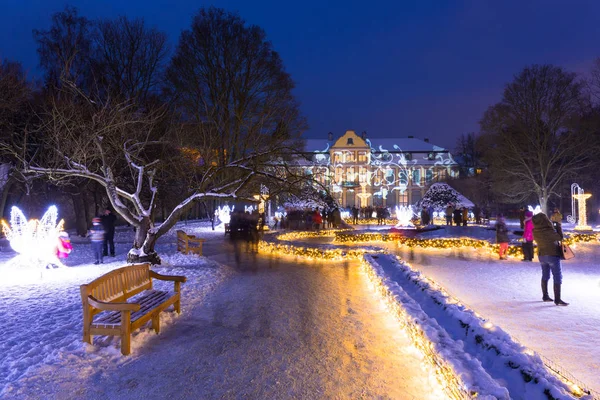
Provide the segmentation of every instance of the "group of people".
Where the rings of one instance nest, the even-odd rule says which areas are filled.
[[[109,255],[114,258],[115,252],[114,239],[116,216],[107,208],[100,217],[94,217],[92,220],[92,226],[89,232],[88,236],[90,239],[95,260],[94,264],[99,264],[103,263],[103,258]]]
[[[453,224],[457,226],[467,226],[468,221],[469,217],[469,209],[466,207],[456,207],[452,204],[448,204],[445,210],[446,226],[452,226]],[[474,211],[476,222],[477,224],[481,223],[481,217],[479,208],[477,212]]]
[[[380,206],[375,207],[371,206],[363,207],[359,208],[354,205],[351,209],[352,220],[353,224],[358,224],[359,218],[364,219],[377,218],[377,225],[385,225],[385,220],[390,217],[390,212],[386,207]]]
[[[90,239],[95,260],[94,264],[98,264],[103,263],[103,258],[109,255],[115,257],[114,235],[115,231],[115,224],[117,217],[112,213],[110,209],[106,209],[100,217],[94,217],[92,220],[92,226],[87,235]],[[65,230],[58,233],[58,240],[56,246],[55,254],[59,261],[68,258],[73,249],[69,235]]]
[[[553,302],[559,306],[568,306],[566,302],[562,300],[561,291],[562,280],[561,257],[561,248],[560,243],[563,239],[562,224],[562,215],[557,207],[549,219],[543,212],[533,215],[533,211],[524,211],[520,217],[520,225],[523,230],[522,243],[523,261],[532,261],[534,255],[533,244],[535,240],[538,250],[538,258],[542,271],[541,286],[543,302]],[[496,229],[496,240],[499,245],[499,260],[506,260],[509,241],[508,228],[504,217],[501,213],[497,218]],[[554,299],[549,296],[548,287],[551,274],[553,278],[553,285]]]
[[[333,208],[320,208],[301,210],[287,210],[286,216],[282,218],[279,224],[282,229],[294,229],[317,230],[331,228],[337,228],[341,226],[342,222],[341,213],[338,207]]]

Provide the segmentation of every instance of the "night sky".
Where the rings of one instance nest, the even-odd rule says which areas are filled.
[[[189,29],[192,15],[202,6],[213,5],[237,12],[249,23],[258,25],[264,29],[297,84],[296,93],[310,126],[308,138],[325,137],[329,131],[340,134],[346,130],[365,131],[372,137],[427,137],[435,144],[453,149],[460,134],[478,130],[478,122],[486,108],[500,99],[504,85],[525,66],[536,63],[550,63],[584,74],[588,72],[594,59],[600,55],[600,1],[507,0],[437,1],[304,1],[300,2],[239,0],[209,2],[180,0],[91,0],[68,2],[78,8],[81,14],[91,19],[118,16],[140,17],[167,33],[174,47],[182,29]],[[22,62],[32,76],[41,76],[31,29],[48,29],[51,14],[64,8],[66,1],[53,0],[0,0],[0,57]]]

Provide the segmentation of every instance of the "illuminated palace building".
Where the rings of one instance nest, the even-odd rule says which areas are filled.
[[[368,138],[365,133],[358,135],[353,131],[348,131],[337,139],[329,132],[327,140],[311,139],[306,142],[306,173],[313,174],[320,183],[327,187],[337,201],[344,207],[352,207],[412,205],[422,198],[430,184],[457,176],[458,172],[457,165],[448,150],[431,144],[428,139],[421,140],[410,136],[406,138]]]

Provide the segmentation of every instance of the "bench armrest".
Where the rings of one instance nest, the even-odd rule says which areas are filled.
[[[163,275],[151,270],[150,271],[150,276],[153,278],[166,281],[183,282],[181,283],[186,282],[187,278],[185,276],[171,275]]]
[[[88,301],[90,305],[98,309],[105,311],[139,311],[141,305],[133,303],[113,303],[103,302],[96,299],[92,296],[88,296]]]

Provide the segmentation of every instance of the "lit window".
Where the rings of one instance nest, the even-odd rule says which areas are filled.
[[[434,175],[433,170],[429,169],[427,169],[426,172],[426,183],[429,184],[433,182]]]
[[[412,181],[413,185],[421,185],[421,173],[420,169],[414,169],[412,172]]]

